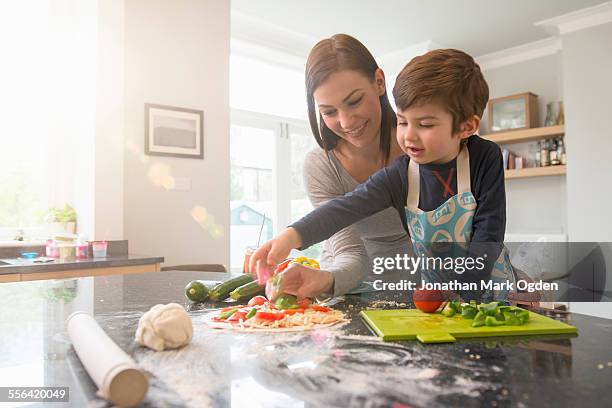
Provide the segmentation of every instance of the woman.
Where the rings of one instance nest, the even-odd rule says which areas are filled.
[[[402,154],[395,137],[396,125],[396,116],[390,104],[386,91],[384,74],[366,47],[353,37],[343,34],[337,34],[317,43],[309,54],[305,71],[309,120],[314,137],[320,147],[306,154],[304,170],[304,181],[310,201],[316,208],[329,200],[349,192],[378,170],[390,163]],[[366,275],[372,271],[372,260],[378,257],[392,257],[409,253],[409,238],[398,219],[397,211],[389,208],[339,232],[326,242],[322,253],[320,270],[293,263],[285,272],[281,284],[281,291],[303,297],[341,295],[358,286]],[[392,272],[386,272],[382,279],[388,281]]]

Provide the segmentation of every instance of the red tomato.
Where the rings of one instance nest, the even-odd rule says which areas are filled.
[[[299,308],[295,309],[288,309],[283,311],[284,314],[287,315],[292,315],[298,313],[304,313],[304,309],[302,308]]]
[[[281,312],[282,313],[271,312],[257,311],[255,317],[264,320],[280,320],[284,318],[286,316]]]
[[[432,313],[436,311],[442,304],[444,299],[441,291],[435,290],[417,289],[413,294],[413,302],[418,309],[424,312],[428,313]]]
[[[311,305],[311,308],[316,311],[323,312],[330,312],[331,310],[330,308],[323,306],[315,305]]]
[[[262,305],[266,303],[267,301],[266,297],[260,295],[254,297],[250,300],[249,301],[247,305],[252,307],[253,306]]]

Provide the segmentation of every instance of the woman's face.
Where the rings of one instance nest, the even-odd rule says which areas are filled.
[[[342,139],[356,147],[364,147],[374,143],[378,144],[382,115],[379,97],[385,93],[385,84],[383,72],[379,68],[375,75],[375,80],[371,81],[359,71],[345,70],[331,74],[320,86],[316,88],[313,95],[317,106],[326,126]]]

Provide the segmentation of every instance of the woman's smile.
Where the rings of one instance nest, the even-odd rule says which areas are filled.
[[[368,124],[368,121],[365,121],[364,123],[357,127],[350,130],[345,130],[344,133],[349,136],[352,137],[358,137],[362,135],[363,134],[367,124]]]

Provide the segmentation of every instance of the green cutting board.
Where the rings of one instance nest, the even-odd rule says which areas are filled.
[[[453,342],[459,338],[495,337],[502,336],[557,334],[571,334],[577,332],[577,328],[553,319],[531,312],[529,322],[519,326],[490,326],[472,327],[472,320],[466,319],[460,316],[446,317],[438,313],[425,313],[417,309],[399,309],[395,310],[364,310],[359,313],[366,322],[383,341],[406,340],[412,340],[417,339],[423,343],[432,343]]]

